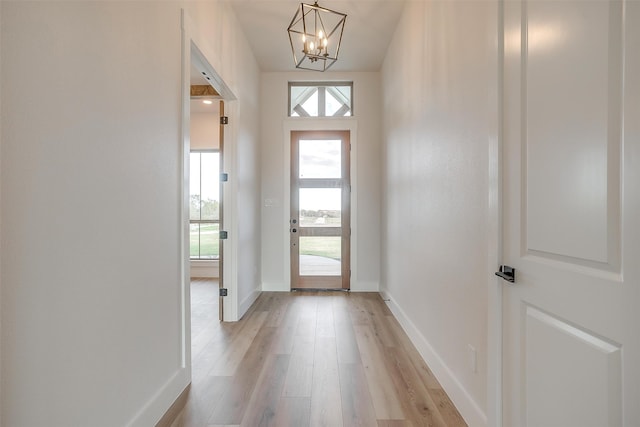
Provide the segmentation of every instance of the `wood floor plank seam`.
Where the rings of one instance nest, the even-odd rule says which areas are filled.
[[[218,323],[217,318],[217,282],[200,280],[192,282],[192,383],[185,408],[174,427],[216,427],[223,426],[256,427],[268,426],[281,427],[417,427],[421,426],[446,427],[461,427],[467,425],[378,293],[317,292],[262,293],[238,323]]]

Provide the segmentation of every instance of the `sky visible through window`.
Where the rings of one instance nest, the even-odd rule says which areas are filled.
[[[299,177],[303,179],[324,178],[341,178],[341,146],[342,142],[339,140],[299,140]],[[341,188],[300,188],[300,210],[324,210],[341,211]]]

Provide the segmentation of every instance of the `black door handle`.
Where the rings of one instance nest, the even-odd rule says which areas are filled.
[[[509,266],[503,265],[501,265],[498,272],[495,273],[495,275],[511,283],[515,283],[515,269]]]

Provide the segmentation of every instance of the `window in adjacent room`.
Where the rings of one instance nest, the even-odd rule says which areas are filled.
[[[219,151],[191,151],[190,156],[190,259],[195,260],[210,260],[219,258],[219,217],[220,199],[219,194],[220,186],[219,179],[220,175],[219,168]]]
[[[321,82],[317,83],[301,82],[289,82],[289,116],[294,117],[336,117],[353,116],[353,111],[352,98],[353,86],[353,82]]]

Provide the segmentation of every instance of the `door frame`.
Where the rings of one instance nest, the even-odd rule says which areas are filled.
[[[494,9],[491,25],[495,28],[494,39],[489,41],[492,48],[495,79],[490,82],[488,107],[492,110],[490,116],[494,119],[488,126],[488,189],[487,232],[488,240],[487,255],[487,334],[487,404],[486,413],[488,426],[503,427],[503,419],[503,288],[505,282],[495,275],[503,257],[503,189],[502,185],[503,173],[503,112],[503,73],[505,34],[504,27],[504,0],[493,1]]]
[[[210,84],[220,96],[219,101],[219,113],[220,117],[227,115],[226,109],[228,102],[236,98],[198,46],[193,39],[188,41],[189,47],[189,53],[188,58],[183,58],[183,67],[188,66],[187,71],[183,69],[183,86],[183,103],[183,121],[184,125],[182,130],[183,140],[183,183],[182,187],[183,209],[183,219],[188,226],[182,239],[182,257],[189,263],[185,266],[184,275],[185,287],[188,288],[190,283],[190,273],[189,234],[188,230],[189,218],[189,164],[190,142],[190,73],[191,67],[195,68],[205,75]],[[233,320],[237,312],[237,292],[235,292],[235,282],[229,278],[229,269],[224,268],[225,261],[233,262],[233,252],[229,250],[229,244],[220,239],[219,270],[219,288],[227,287],[230,297],[219,297],[219,311],[220,321]],[[220,230],[229,230],[229,221],[224,221],[224,213],[229,210],[230,193],[234,190],[220,179]],[[229,132],[224,132],[227,125],[219,124],[220,174],[230,172],[228,157],[225,147],[225,138],[229,138]],[[190,298],[186,298],[185,304],[190,305]],[[186,322],[190,322],[190,315]]]
[[[234,94],[211,64],[207,56],[198,46],[207,46],[204,40],[197,39],[197,27],[192,21],[186,11],[181,9],[182,44],[181,55],[181,121],[179,155],[179,170],[180,176],[178,192],[179,218],[179,232],[178,253],[180,268],[180,291],[179,295],[181,343],[181,367],[189,380],[191,375],[191,327],[190,292],[189,197],[190,125],[191,79],[190,75],[192,66],[201,71],[206,73],[211,85],[220,95],[221,100],[228,106],[228,102],[236,99]],[[235,281],[229,280],[230,276],[226,271],[225,276],[230,295],[236,297],[228,299],[226,308],[231,317],[237,313],[237,293],[235,289]],[[234,188],[227,188],[222,206],[226,205],[228,209],[231,205],[230,200]],[[226,263],[232,263],[234,253],[227,253]],[[225,169],[229,169],[229,155],[225,155]]]
[[[291,131],[349,131],[351,147],[350,158],[350,181],[352,190],[350,195],[351,219],[350,267],[351,273],[350,286],[351,290],[358,289],[358,279],[357,256],[358,252],[357,195],[357,154],[358,150],[357,121],[354,117],[336,118],[314,118],[288,117],[283,124],[283,156],[285,168],[284,172],[283,187],[282,248],[284,254],[283,273],[286,289],[291,289],[291,259],[289,223],[290,217],[290,205],[291,145]]]

